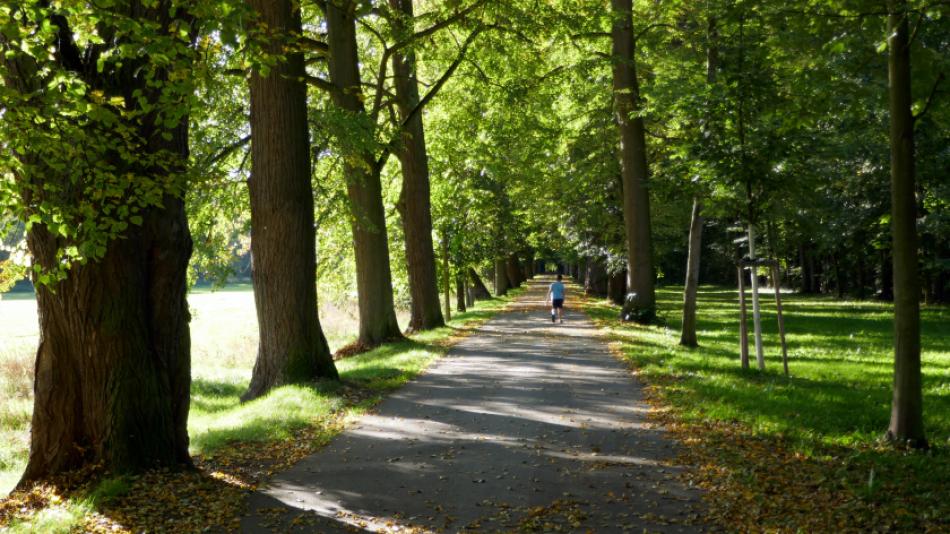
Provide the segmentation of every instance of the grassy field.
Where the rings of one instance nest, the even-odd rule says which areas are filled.
[[[698,445],[701,454],[692,459],[707,466],[706,486],[726,495],[718,510],[727,522],[784,530],[828,528],[828,522],[841,520],[853,526],[860,516],[873,522],[890,513],[897,529],[950,528],[950,509],[945,498],[950,479],[950,309],[936,306],[922,308],[923,380],[926,432],[934,449],[927,453],[896,451],[880,442],[889,421],[893,374],[892,313],[890,304],[868,301],[846,301],[786,294],[783,300],[788,341],[790,378],[783,376],[773,299],[764,299],[763,320],[766,372],[756,370],[754,347],[750,347],[753,370],[743,371],[739,363],[737,293],[733,289],[702,287],[699,297],[698,332],[700,348],[690,349],[678,346],[682,295],[680,287],[666,287],[657,292],[663,323],[659,326],[619,325],[616,308],[603,301],[589,301],[588,310],[607,330],[615,345],[650,385],[657,406],[670,412],[667,423],[680,427],[679,438]],[[831,494],[824,523],[811,523],[822,515],[811,508],[820,492]],[[801,498],[790,505],[786,498]]]
[[[228,412],[226,407],[236,405],[238,396],[247,385],[256,355],[258,339],[256,312],[251,287],[245,284],[228,286],[221,290],[196,289],[188,297],[191,310],[193,397],[190,425],[195,451],[199,453],[206,444],[215,442],[215,436],[228,436],[220,429],[249,414],[245,412],[235,415]],[[0,303],[0,437],[0,496],[6,495],[16,482],[25,464],[28,450],[28,436],[32,405],[32,384],[33,364],[38,336],[36,301],[31,294],[4,294]],[[321,321],[331,349],[335,350],[354,339],[358,324],[355,311],[326,306],[321,311]],[[401,325],[407,324],[407,316],[403,313],[398,316]]]

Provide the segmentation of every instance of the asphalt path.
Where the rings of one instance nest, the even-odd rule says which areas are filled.
[[[251,495],[241,531],[254,532],[702,532],[702,493],[684,483],[674,460],[676,445],[662,429],[649,422],[640,384],[630,371],[613,357],[590,319],[572,306],[569,289],[564,323],[552,323],[543,301],[551,277],[537,277],[516,303],[465,339],[418,378],[393,394],[317,453],[274,477],[267,488]]]

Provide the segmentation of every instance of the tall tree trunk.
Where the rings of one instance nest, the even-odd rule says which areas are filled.
[[[402,145],[397,153],[401,163],[402,177],[402,188],[397,208],[401,216],[404,233],[411,306],[409,329],[415,331],[435,328],[444,324],[444,319],[439,307],[439,294],[435,276],[436,270],[432,236],[432,227],[430,203],[430,184],[427,152],[421,113],[411,114],[420,101],[416,73],[416,59],[413,47],[409,46],[394,52],[392,58],[397,107],[402,121],[408,119],[402,133]],[[390,0],[390,4],[397,14],[393,20],[397,34],[411,36],[414,17],[412,0]]]
[[[623,208],[629,267],[628,276],[628,289],[637,294],[639,306],[645,309],[654,309],[655,299],[649,193],[647,186],[648,172],[644,122],[639,113],[639,89],[636,69],[635,48],[635,39],[632,22],[632,0],[611,0],[614,19],[612,30],[613,48],[613,81],[615,114],[620,133],[621,151],[621,170],[623,185]],[[642,321],[650,321],[652,313],[641,317]]]
[[[700,265],[702,230],[703,230],[702,203],[698,198],[694,198],[689,234],[687,270],[684,292],[684,302],[680,345],[694,347],[698,345],[696,331],[696,316],[698,285]]]
[[[249,186],[251,210],[252,276],[260,335],[257,358],[249,387],[241,399],[253,399],[282,384],[307,381],[320,377],[337,378],[337,372],[317,314],[314,206],[311,185],[311,169],[304,59],[302,52],[288,53],[265,77],[255,70],[250,77],[252,164]],[[278,54],[302,33],[301,13],[291,0],[251,0],[248,5],[254,10],[267,37],[266,47],[270,53]]]
[[[911,108],[912,103],[908,13],[906,0],[888,0],[889,18],[889,86],[892,218],[895,339],[895,370],[891,418],[887,434],[891,440],[916,447],[927,447],[923,424],[919,301],[920,297],[916,221],[915,182],[914,123]]]
[[[355,250],[360,321],[358,343],[367,348],[389,340],[401,338],[394,308],[391,271],[380,175],[373,154],[366,149],[345,158],[344,169],[352,216],[352,231]],[[326,17],[329,46],[329,70],[334,87],[333,100],[340,109],[358,116],[365,116],[359,66],[355,24],[355,3],[351,0],[326,2]]]
[[[504,296],[507,292],[509,288],[509,281],[507,273],[507,263],[505,259],[495,259],[494,276],[495,296]]]
[[[108,242],[102,259],[72,265],[65,279],[50,286],[36,284],[40,336],[34,371],[34,399],[28,464],[17,487],[26,489],[32,482],[89,465],[117,473],[164,467],[190,466],[187,427],[190,397],[190,342],[186,274],[193,246],[182,199],[166,193],[153,205],[140,210],[141,224],[130,224],[122,234]],[[124,135],[134,130],[143,141],[141,159],[113,172],[153,178],[157,183],[180,180],[188,158],[188,117],[170,127],[157,121],[155,112],[142,114],[119,125],[116,130]],[[96,72],[95,66],[84,74],[90,86],[121,87],[130,94],[135,89],[151,106],[166,106],[176,95],[164,86],[165,72],[147,79],[129,63],[127,76]],[[50,270],[61,267],[60,250],[71,244],[39,222],[27,232],[27,243],[35,265]],[[28,165],[23,177],[38,186],[66,189],[76,176],[52,169],[37,173],[37,165]],[[170,14],[171,8],[163,2],[140,17],[143,23],[155,24],[157,34],[169,36],[171,23],[189,23]],[[16,157],[42,162],[39,156],[21,151]],[[93,161],[92,165],[117,162]],[[70,31],[64,18],[64,33]],[[83,197],[81,202],[99,202]],[[157,166],[151,158],[164,162]]]
[[[52,287],[36,285],[40,322],[40,342],[36,358],[30,457],[20,485],[85,465],[99,465],[115,473],[190,464],[187,429],[190,393],[190,354],[189,315],[186,297],[186,273],[192,245],[182,200],[166,196],[163,208],[148,208],[144,227],[132,227],[123,237],[110,243],[104,259],[74,268],[65,280]],[[27,241],[38,265],[55,267],[58,239],[41,226],[33,226]],[[188,142],[180,138],[184,151]]]
[[[474,298],[478,300],[491,300],[491,294],[474,268],[468,268],[468,275],[472,285]]]

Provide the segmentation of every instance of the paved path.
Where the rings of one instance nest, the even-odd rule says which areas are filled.
[[[694,532],[702,529],[688,520],[702,516],[699,493],[678,480],[678,468],[667,465],[675,447],[663,431],[648,424],[639,384],[627,369],[612,357],[591,322],[577,310],[567,311],[565,324],[552,324],[542,305],[548,279],[535,280],[514,309],[497,317],[459,344],[418,379],[389,396],[372,415],[367,415],[323,449],[272,480],[269,490],[250,496],[249,515],[241,522],[243,531],[360,532],[552,531],[593,532]]]

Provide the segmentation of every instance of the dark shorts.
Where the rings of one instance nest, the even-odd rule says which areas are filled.
[[[564,299],[553,299],[553,307],[556,308],[563,308]]]

